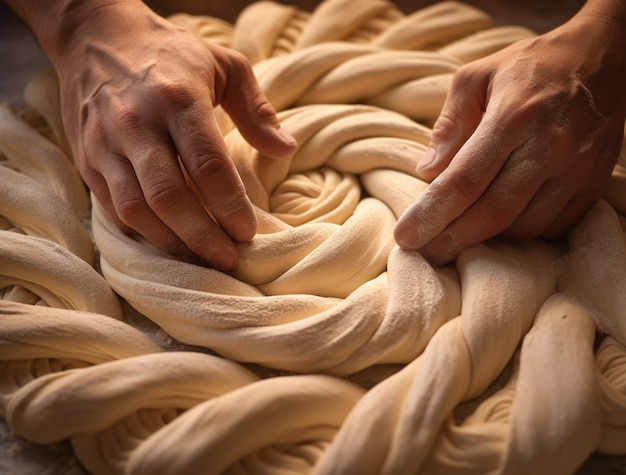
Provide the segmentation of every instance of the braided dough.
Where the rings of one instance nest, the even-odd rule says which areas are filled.
[[[252,243],[240,244],[241,262],[232,275],[178,261],[146,242],[120,233],[80,182],[60,122],[57,78],[49,72],[36,77],[25,89],[26,108],[18,113],[5,104],[0,109],[0,413],[15,433],[42,445],[68,439],[79,461],[92,473],[314,473],[318,474],[571,473],[594,451],[626,454],[626,249],[620,168],[604,201],[598,201],[568,235],[566,247],[537,240],[515,244],[495,239],[464,251],[454,265],[433,269],[419,253],[399,250],[391,237],[396,219],[427,185],[415,175],[415,165],[424,152],[454,71],[461,65],[534,33],[519,27],[495,27],[486,13],[460,3],[446,1],[405,16],[386,0],[326,0],[313,13],[267,1],[251,4],[232,25],[211,17],[174,15],[171,21],[248,56],[284,127],[298,140],[298,149],[288,160],[269,160],[248,145],[221,109],[216,110],[224,138],[256,210],[260,230]]]

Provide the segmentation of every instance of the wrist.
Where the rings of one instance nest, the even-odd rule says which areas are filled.
[[[106,25],[107,13],[112,7],[119,8],[128,8],[138,6],[146,8],[141,0],[57,0],[53,1],[35,0],[30,1],[18,0],[5,0],[18,16],[22,19],[32,32],[44,52],[55,66],[63,59],[69,49],[73,46],[84,45],[86,37],[98,38],[98,27]]]

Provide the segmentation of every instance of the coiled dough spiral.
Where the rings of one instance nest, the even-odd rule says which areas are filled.
[[[402,251],[393,244],[391,230],[398,216],[426,186],[414,173],[456,67],[534,33],[519,27],[495,27],[487,14],[461,3],[445,2],[405,16],[386,0],[327,0],[311,13],[273,2],[257,2],[243,12],[234,26],[212,17],[173,16],[170,20],[248,56],[265,91],[300,146],[288,160],[268,160],[249,146],[218,109],[223,135],[257,212],[260,230],[253,242],[240,245],[241,263],[231,275],[177,260],[145,242],[118,232],[80,182],[61,126],[56,78],[48,72],[36,78],[25,88],[26,110],[0,109],[0,296],[0,413],[15,433],[42,444],[69,439],[78,459],[92,473],[390,473],[547,473],[571,473],[594,451],[626,454],[626,328],[623,297],[626,257],[620,188],[614,186],[569,233],[567,246],[538,240],[516,244],[494,239],[465,251],[454,265],[433,269],[418,253]]]

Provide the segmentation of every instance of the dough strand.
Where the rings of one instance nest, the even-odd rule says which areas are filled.
[[[75,456],[93,474],[187,473],[192,474],[455,474],[572,473],[594,452],[626,454],[626,264],[624,171],[618,165],[606,197],[597,201],[559,244],[538,239],[518,244],[498,237],[464,251],[454,264],[434,269],[419,252],[403,251],[394,244],[392,230],[397,219],[427,184],[415,172],[455,72],[460,66],[535,33],[520,27],[496,27],[486,13],[459,2],[443,2],[405,16],[387,0],[325,0],[312,12],[269,1],[254,2],[232,24],[208,16],[174,15],[169,20],[247,56],[283,127],[297,139],[298,147],[287,159],[272,160],[250,147],[220,108],[215,112],[227,146],[253,204],[260,228],[252,242],[239,244],[240,264],[230,275],[176,259],[141,238],[121,233],[79,179],[61,123],[57,78],[45,71],[26,86],[24,111],[0,105],[0,412],[14,434],[43,445],[69,440]]]

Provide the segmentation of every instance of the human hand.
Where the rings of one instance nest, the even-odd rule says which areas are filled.
[[[213,44],[164,20],[138,1],[114,2],[96,0],[82,3],[71,36],[52,58],[59,77],[63,120],[79,171],[97,199],[122,230],[139,234],[163,249],[189,260],[202,260],[221,270],[231,270],[238,262],[238,251],[233,241],[249,241],[257,231],[255,215],[213,115],[214,106],[222,105],[249,143],[268,156],[279,157],[291,153],[296,142],[281,129],[273,109],[259,88],[247,60],[238,53]]]
[[[608,12],[596,6],[603,2],[589,2],[571,21],[547,34],[517,43],[495,54],[464,66],[456,73],[449,94],[434,128],[430,148],[418,164],[418,173],[431,184],[401,216],[395,228],[395,239],[402,248],[420,250],[432,264],[443,265],[455,259],[463,249],[499,234],[514,238],[557,237],[569,228],[602,192],[617,158],[623,137],[626,106],[626,26],[624,9]]]

